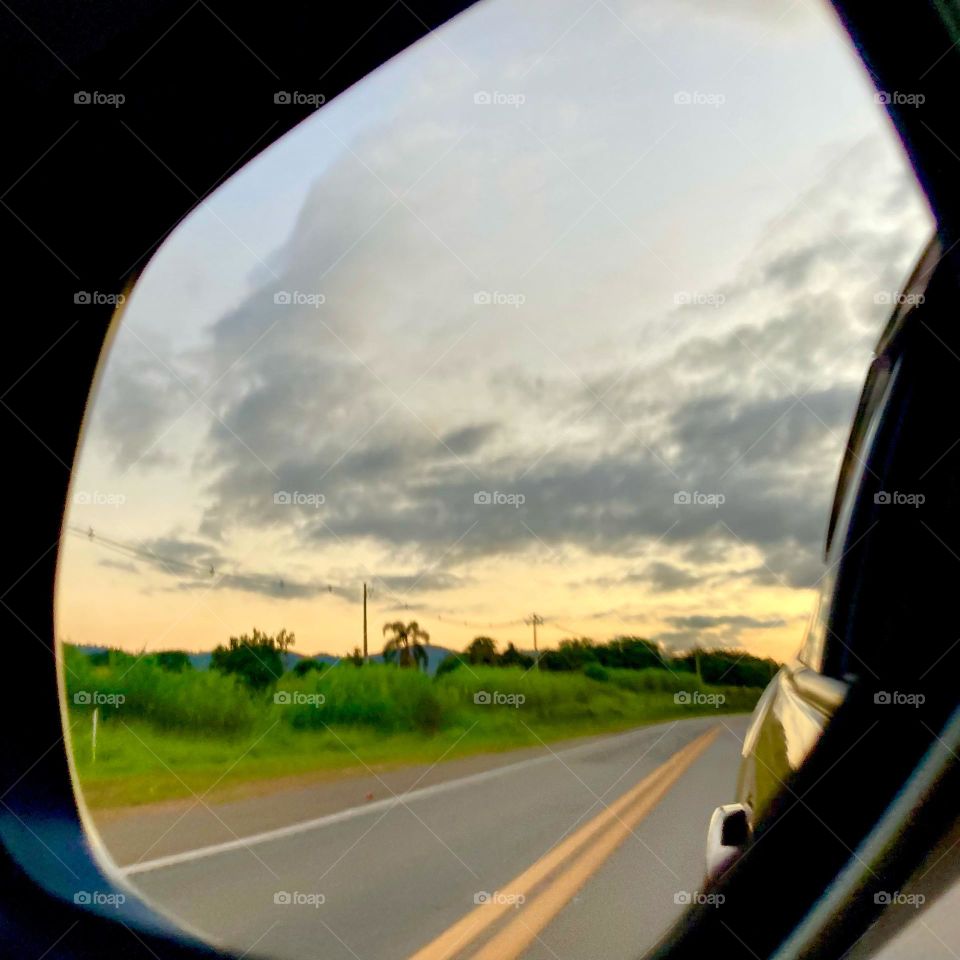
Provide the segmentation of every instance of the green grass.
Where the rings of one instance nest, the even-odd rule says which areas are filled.
[[[84,654],[65,648],[71,739],[81,786],[88,804],[93,808],[121,807],[206,793],[209,800],[261,789],[276,778],[339,776],[489,752],[496,752],[689,716],[751,710],[760,691],[752,688],[699,686],[693,674],[674,674],[665,670],[604,670],[593,675],[485,667],[461,668],[435,679],[414,671],[376,665],[359,669],[345,665],[301,678],[285,674],[275,692],[253,695],[232,679],[210,670],[168,674],[147,660],[95,667]],[[124,698],[122,703],[100,705],[96,763],[91,756],[92,704],[73,702],[79,692]],[[676,704],[673,694],[681,690],[724,695],[723,706]],[[486,692],[495,703],[476,702],[477,695]]]

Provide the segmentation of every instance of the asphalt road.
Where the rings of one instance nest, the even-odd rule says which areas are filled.
[[[701,885],[705,828],[713,807],[733,797],[739,749],[746,716],[686,719],[583,742],[297,788],[216,807],[200,803],[108,819],[100,824],[101,836],[134,885],[155,904],[212,939],[238,951],[299,960],[321,957],[333,960],[446,960],[452,958],[554,960],[635,959],[654,943]]]

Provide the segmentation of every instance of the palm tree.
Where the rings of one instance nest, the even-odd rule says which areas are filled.
[[[383,658],[386,663],[398,662],[399,667],[418,667],[422,665],[426,670],[428,657],[423,643],[430,640],[429,634],[415,621],[405,624],[400,621],[384,624],[383,634],[392,633],[383,650]]]

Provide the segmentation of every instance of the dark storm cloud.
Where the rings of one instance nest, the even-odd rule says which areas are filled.
[[[814,245],[801,248],[789,250],[775,257],[766,267],[765,276],[767,280],[783,283],[788,289],[795,289],[804,285],[809,279],[814,268],[821,262],[822,250]]]
[[[669,563],[657,561],[640,570],[629,572],[619,577],[609,577],[595,578],[588,581],[589,585],[604,587],[616,587],[631,584],[650,584],[657,592],[671,592],[703,584],[703,575],[699,572],[692,572]]]
[[[390,589],[442,590],[459,584],[455,569],[471,560],[530,550],[562,557],[567,548],[635,559],[651,548],[679,552],[688,564],[729,564],[744,547],[755,548],[762,562],[728,574],[761,585],[810,586],[821,573],[819,555],[836,469],[873,339],[888,308],[874,298],[878,285],[898,282],[916,249],[913,211],[892,210],[889,190],[871,208],[861,187],[871,160],[861,149],[804,199],[802,206],[829,220],[832,230],[785,225],[724,288],[723,308],[665,315],[676,345],[655,358],[640,344],[629,344],[593,375],[569,377],[519,356],[454,369],[445,399],[413,413],[409,395],[443,350],[418,355],[420,327],[440,308],[450,343],[478,322],[461,290],[412,237],[419,225],[392,212],[389,193],[356,186],[362,172],[352,160],[334,166],[307,198],[290,240],[276,261],[278,276],[213,325],[206,352],[213,419],[194,469],[202,479],[203,535],[214,541],[230,528],[278,528],[299,548],[375,542],[402,569],[428,571],[396,577]],[[112,388],[112,440],[128,461],[169,420],[176,391],[163,379],[145,389],[135,378],[121,377]],[[663,592],[692,586],[707,574],[658,560],[627,576]],[[327,588],[269,578],[248,580],[251,592],[289,596]],[[216,566],[220,558],[210,545],[181,544],[179,557]],[[324,304],[276,303],[276,291],[322,292]],[[735,618],[707,626],[722,641],[753,625]],[[300,493],[312,499],[278,504],[278,492]],[[342,256],[364,237],[364,257]],[[676,623],[670,640],[695,627]],[[430,275],[429,286],[408,279]]]
[[[677,399],[660,435],[643,427],[644,412],[652,407],[641,391],[651,374],[642,368],[623,382],[615,407],[630,426],[627,437],[616,423],[611,435],[600,433],[591,453],[561,446],[535,464],[515,455],[486,460],[476,455],[491,436],[510,436],[509,426],[491,421],[438,436],[412,418],[382,418],[376,404],[361,398],[352,406],[358,439],[325,436],[322,409],[310,416],[309,403],[335,411],[345,403],[338,391],[365,374],[334,369],[329,376],[312,378],[312,392],[294,385],[310,380],[305,356],[291,357],[283,383],[259,370],[256,382],[224,417],[231,430],[213,425],[210,464],[232,463],[211,485],[216,514],[267,524],[285,519],[272,501],[275,489],[323,492],[326,502],[318,509],[303,508],[292,514],[299,538],[316,541],[370,537],[430,555],[445,549],[448,561],[529,547],[538,539],[558,547],[568,542],[598,552],[610,549],[630,553],[643,539],[664,537],[666,543],[688,543],[711,532],[732,545],[737,539],[772,550],[791,540],[814,550],[834,477],[822,469],[823,448],[838,448],[856,401],[855,383],[793,393],[751,395],[749,378],[757,366],[750,353],[763,350],[770,362],[805,371],[805,356],[836,352],[836,337],[822,320],[805,326],[803,317],[792,313],[754,328],[738,328],[718,338],[698,337],[679,347],[664,368],[693,373],[712,388],[689,391]],[[724,494],[719,508],[677,507],[673,497],[681,490]],[[480,491],[522,495],[524,501],[517,509],[474,502]],[[261,456],[272,456],[274,477],[232,436],[235,431]],[[576,410],[590,397],[572,392],[567,401]],[[813,343],[804,351],[803,330]]]
[[[129,562],[109,560],[100,560],[101,565],[109,565],[135,573],[142,572],[141,568],[147,568],[171,577],[172,589],[209,591],[232,589],[265,596],[288,598],[311,596],[329,591],[328,586],[299,582],[282,576],[247,572],[228,564],[213,545],[192,539],[169,536],[138,541],[128,547],[135,552],[140,568]]]
[[[654,562],[642,573],[635,575],[639,580],[649,582],[655,590],[667,592],[693,587],[703,580],[700,575],[664,562]]]
[[[618,552],[628,556],[652,538],[670,544],[693,544],[704,536],[759,547],[765,559],[754,579],[774,578],[795,585],[805,578],[794,571],[800,557],[805,571],[818,550],[835,471],[823,466],[840,449],[856,402],[855,382],[804,392],[751,396],[721,364],[735,356],[744,372],[753,368],[735,333],[711,342],[709,363],[701,341],[678,350],[671,362],[715,383],[710,392],[679,400],[662,433],[648,433],[641,423],[634,429],[648,447],[601,433],[593,453],[561,447],[528,470],[529,461],[514,455],[485,461],[479,455],[488,436],[510,436],[506,424],[456,430],[438,438],[419,423],[379,417],[369,403],[356,440],[324,436],[322,411],[291,421],[288,389],[267,378],[224,415],[230,430],[215,424],[211,432],[210,462],[221,467],[209,489],[214,503],[210,516],[248,523],[292,522],[300,542],[329,543],[368,537],[428,560],[440,553],[448,565],[475,557],[528,549],[540,541],[558,550],[568,543],[595,552]],[[276,490],[316,491],[324,494],[324,505],[281,514],[272,499]],[[715,508],[673,502],[678,491],[721,494],[725,501]],[[482,492],[524,497],[517,507],[475,502]],[[321,393],[339,378],[335,375],[317,388]],[[308,438],[303,422],[310,422],[314,437]],[[805,353],[792,354],[800,368]],[[272,478],[259,460],[272,464]]]
[[[823,517],[821,536],[809,543],[801,543],[789,540],[767,551],[764,558],[764,564],[738,574],[731,574],[731,580],[741,575],[760,586],[770,586],[779,585],[799,589],[810,589],[818,585],[826,570],[823,554],[826,530],[826,516]]]
[[[283,575],[251,572],[227,564],[213,545],[195,540],[164,537],[140,542],[136,545],[137,559],[143,566],[171,577],[172,589],[194,591],[236,590],[277,599],[295,599],[331,595],[353,601],[359,597],[362,583],[369,580],[371,590],[400,601],[405,597],[428,591],[447,590],[464,584],[464,579],[448,573],[427,568],[410,574],[387,574],[375,575],[363,570],[338,571],[325,581],[307,581]],[[99,561],[99,565],[132,573],[142,573],[134,562],[104,558]]]
[[[443,436],[441,441],[443,446],[460,455],[466,455],[474,453],[482,447],[499,429],[499,423],[484,423],[471,425],[456,429]]]
[[[695,398],[679,408],[672,418],[672,440],[679,444],[694,470],[705,476],[728,477],[732,474],[739,478],[764,461],[782,461],[797,458],[798,451],[812,451],[847,431],[859,392],[853,385],[843,385],[803,394],[750,399],[729,394]]]
[[[177,417],[188,409],[193,399],[188,388],[168,369],[156,362],[139,342],[134,341],[114,358],[103,391],[94,408],[91,430],[104,437],[115,465],[125,472],[135,465],[142,469],[169,466],[177,459],[165,434]]]

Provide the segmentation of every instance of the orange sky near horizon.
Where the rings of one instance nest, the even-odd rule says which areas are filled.
[[[383,646],[382,625],[393,620],[416,621],[429,632],[433,644],[461,651],[475,636],[491,635],[502,650],[511,641],[520,649],[533,649],[532,628],[523,621],[536,611],[547,621],[538,628],[538,646],[548,650],[574,634],[602,642],[621,635],[652,637],[670,628],[669,619],[695,615],[707,605],[718,617],[747,615],[776,625],[743,630],[737,645],[753,654],[784,661],[798,650],[812,598],[812,591],[724,587],[706,596],[700,591],[675,591],[668,601],[636,586],[631,592],[570,587],[577,574],[586,580],[587,562],[576,566],[542,563],[532,571],[529,562],[516,558],[497,562],[498,573],[467,589],[457,589],[410,600],[409,609],[399,607],[397,595],[383,597],[373,582],[368,600],[368,641],[370,653],[379,653]],[[58,639],[81,645],[117,647],[132,652],[174,649],[202,652],[256,627],[272,634],[284,628],[296,634],[295,652],[305,655],[324,653],[344,656],[363,643],[362,586],[356,588],[356,599],[321,593],[314,597],[286,599],[253,595],[237,589],[212,588],[201,580],[194,590],[179,588],[171,577],[154,571],[138,572],[99,564],[118,555],[81,536],[68,534],[63,544],[57,590],[56,625]],[[701,646],[711,646],[717,638],[713,631],[703,631]]]

